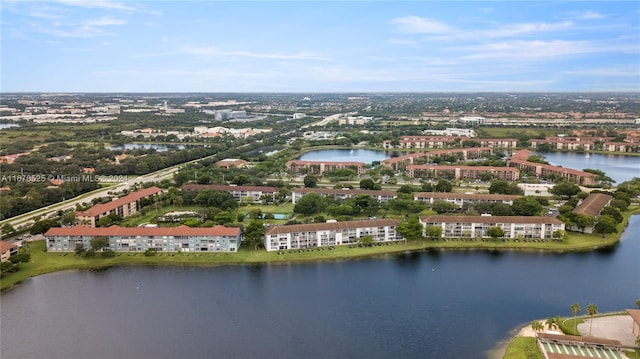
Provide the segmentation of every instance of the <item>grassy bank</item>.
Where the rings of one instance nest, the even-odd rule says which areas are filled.
[[[1,280],[0,289],[4,290],[30,277],[68,269],[97,269],[125,265],[167,265],[190,266],[210,266],[261,263],[291,263],[308,261],[343,260],[422,250],[481,250],[498,251],[520,250],[564,253],[569,252],[586,251],[609,247],[617,244],[630,216],[640,213],[640,207],[626,213],[623,221],[618,228],[618,233],[606,235],[570,233],[563,242],[515,242],[511,240],[465,241],[459,240],[425,240],[411,241],[379,246],[350,248],[346,246],[336,246],[334,250],[326,249],[291,253],[285,250],[283,254],[261,250],[255,251],[244,247],[235,253],[162,253],[148,258],[141,253],[118,253],[114,258],[90,258],[78,257],[72,253],[46,253],[44,241],[30,242],[28,251],[31,255],[31,263],[21,263],[19,272],[10,273]]]
[[[544,358],[533,337],[517,337],[512,340],[507,348],[503,359],[542,359]]]

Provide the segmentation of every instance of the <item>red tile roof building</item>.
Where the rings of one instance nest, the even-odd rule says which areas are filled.
[[[131,215],[137,212],[141,209],[140,200],[144,198],[150,198],[163,192],[163,190],[157,187],[150,187],[134,192],[122,197],[103,204],[98,204],[85,211],[76,212],[75,215],[77,225],[89,227],[95,227],[99,219],[112,213],[116,214],[123,218]]]
[[[0,241],[0,262],[4,262],[8,260],[10,256],[16,254],[18,251],[18,246],[14,244],[4,241]]]
[[[143,252],[148,249],[161,252],[236,252],[240,245],[240,228],[219,226],[200,228],[194,228],[185,226],[171,227],[136,228],[127,228],[114,225],[109,227],[91,228],[82,226],[68,227],[52,227],[44,234],[48,251],[57,252],[71,252],[75,250],[77,244],[82,244],[86,250],[91,247],[91,239],[98,237],[106,237],[109,241],[109,249],[118,252]]]
[[[485,157],[492,154],[492,149],[488,147],[473,147],[471,148],[437,150],[428,152],[416,153],[406,155],[387,159],[381,162],[381,165],[389,167],[397,171],[404,169],[409,165],[417,162],[426,163],[432,162],[433,158],[443,156],[455,156],[463,160]]]
[[[531,162],[527,160],[532,154],[532,152],[528,150],[521,150],[514,153],[507,163],[508,167],[515,167],[524,172],[534,175],[539,178],[549,179],[555,177],[559,177],[565,180],[581,185],[594,185],[597,181],[595,174],[578,170],[545,164],[535,162]]]
[[[359,175],[365,173],[365,163],[361,162],[342,162],[320,161],[291,160],[286,163],[287,171],[294,173],[299,173],[304,171],[313,174],[321,175],[335,169],[350,169]]]
[[[455,179],[500,179],[512,181],[518,180],[520,171],[516,168],[508,167],[482,166],[459,166],[453,165],[449,166],[433,165],[408,165],[406,171],[408,177],[417,178],[424,178]]]

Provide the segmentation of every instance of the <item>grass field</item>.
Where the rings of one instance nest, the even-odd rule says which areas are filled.
[[[512,340],[507,348],[503,359],[542,359],[544,358],[533,337],[517,337]]]

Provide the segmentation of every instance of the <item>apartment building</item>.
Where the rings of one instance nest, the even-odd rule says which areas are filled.
[[[357,243],[360,238],[368,235],[372,236],[375,242],[386,242],[399,241],[404,239],[396,232],[396,227],[400,222],[400,220],[394,219],[379,219],[375,220],[366,220],[308,224],[276,226],[265,228],[264,244],[267,251],[294,249],[328,246],[343,245]]]
[[[500,179],[512,181],[516,181],[519,177],[519,170],[515,168],[507,167],[481,166],[451,166],[429,165],[408,165],[406,171],[408,177],[417,178],[429,178],[458,179],[479,179],[483,180]]]
[[[418,192],[414,194],[414,200],[426,202],[430,204],[437,200],[441,200],[458,205],[459,207],[463,207],[466,204],[471,204],[484,202],[493,203],[500,203],[512,205],[514,200],[523,197],[518,195],[488,194],[466,193],[431,192]]]
[[[95,228],[81,226],[67,227],[53,227],[44,234],[46,243],[46,250],[50,252],[73,252],[78,244],[82,244],[86,250],[91,247],[91,239],[98,237],[106,237],[109,243],[108,248],[116,252],[143,252],[148,249],[160,252],[236,252],[241,244],[240,228],[219,226],[204,228],[193,228],[182,225],[178,227],[128,228],[114,225],[109,227]]]
[[[181,187],[181,190],[192,191],[198,191],[206,189],[214,191],[225,191],[231,194],[237,201],[248,200],[254,202],[261,202],[261,197],[264,195],[275,195],[279,191],[277,187],[261,186],[246,186],[224,185],[215,185],[193,184],[189,184]]]
[[[368,195],[381,202],[385,202],[397,198],[397,194],[395,191],[381,190],[371,190],[349,189],[340,189],[318,188],[299,188],[291,190],[291,195],[292,203],[296,204],[302,197],[308,193],[315,193],[321,196],[332,196],[337,200],[341,200],[358,196],[359,195]]]
[[[594,225],[600,216],[601,211],[609,204],[613,198],[613,196],[607,194],[601,193],[592,193],[581,201],[574,209],[572,212],[578,214],[583,214],[594,218]],[[585,233],[593,233],[594,227],[590,226],[583,228],[579,228],[574,225],[570,227],[570,230],[575,231],[579,231]]]
[[[595,150],[595,139],[586,139],[578,137],[548,137],[544,139],[530,139],[531,148],[536,149],[540,148],[540,145],[545,144],[551,145],[553,149],[560,150],[570,150],[574,151],[579,150]]]
[[[0,262],[4,262],[9,260],[10,256],[11,256],[18,253],[18,246],[15,244],[0,240]]]
[[[426,226],[437,226],[442,228],[441,238],[489,238],[487,231],[492,227],[501,227],[505,233],[504,238],[523,238],[546,239],[553,238],[553,233],[559,230],[565,230],[565,224],[561,221],[553,217],[527,216],[459,216],[436,215],[438,216],[430,216],[420,217],[419,221],[426,230]]]
[[[88,227],[95,227],[99,219],[108,215],[114,213],[123,218],[131,215],[137,212],[141,209],[140,200],[147,198],[151,198],[160,194],[164,191],[157,187],[150,187],[134,192],[122,197],[103,204],[98,204],[85,211],[80,211],[75,213],[75,221],[77,225]]]
[[[320,161],[289,160],[286,164],[287,170],[291,173],[299,173],[303,172],[313,174],[321,175],[335,169],[348,169],[352,170],[359,175],[364,174],[366,170],[366,165],[362,162],[342,162]]]
[[[487,157],[493,153],[492,149],[488,147],[474,147],[470,148],[448,149],[430,151],[430,152],[415,153],[397,157],[390,158],[381,162],[381,165],[392,168],[396,171],[404,169],[408,166],[417,162],[427,163],[432,162],[433,158],[444,156],[455,156],[463,160]]]
[[[587,186],[597,184],[597,177],[592,173],[556,166],[527,161],[527,160],[532,154],[532,152],[528,150],[520,150],[513,154],[507,163],[508,166],[517,168],[522,171],[540,178],[551,179],[549,178],[559,177],[570,182]]]
[[[479,139],[481,138],[441,136],[402,136],[398,141],[397,145],[394,145],[394,141],[390,140],[383,141],[383,147],[386,149],[433,149],[459,147],[463,145],[465,141],[472,141],[478,143],[480,147],[501,148],[513,149],[517,147],[517,139],[511,138],[493,139],[489,138]]]

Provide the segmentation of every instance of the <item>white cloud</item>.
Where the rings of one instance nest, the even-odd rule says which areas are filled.
[[[592,10],[588,10],[581,13],[579,13],[575,14],[575,18],[583,20],[595,20],[605,18],[605,16],[604,15]]]
[[[82,23],[83,26],[90,27],[110,26],[114,26],[123,25],[127,23],[126,21],[120,19],[116,19],[109,17],[102,17],[102,18],[91,20],[87,20]]]
[[[408,39],[399,39],[396,38],[388,40],[388,43],[392,44],[409,46],[411,47],[415,47],[418,45],[417,41]]]
[[[399,30],[406,33],[419,34],[442,34],[454,31],[456,30],[445,23],[426,18],[415,16],[406,16],[392,19],[390,23],[397,26]]]
[[[130,12],[135,12],[136,8],[126,5],[122,3],[109,1],[105,0],[58,0],[59,3],[66,5],[81,7],[86,8],[93,8],[113,10],[118,10]]]
[[[329,59],[323,56],[313,53],[301,52],[293,54],[266,53],[246,51],[226,51],[213,47],[185,47],[180,51],[186,54],[197,55],[205,55],[214,56],[218,55],[223,56],[235,56],[253,58],[281,60],[306,60],[325,61],[329,61]]]

